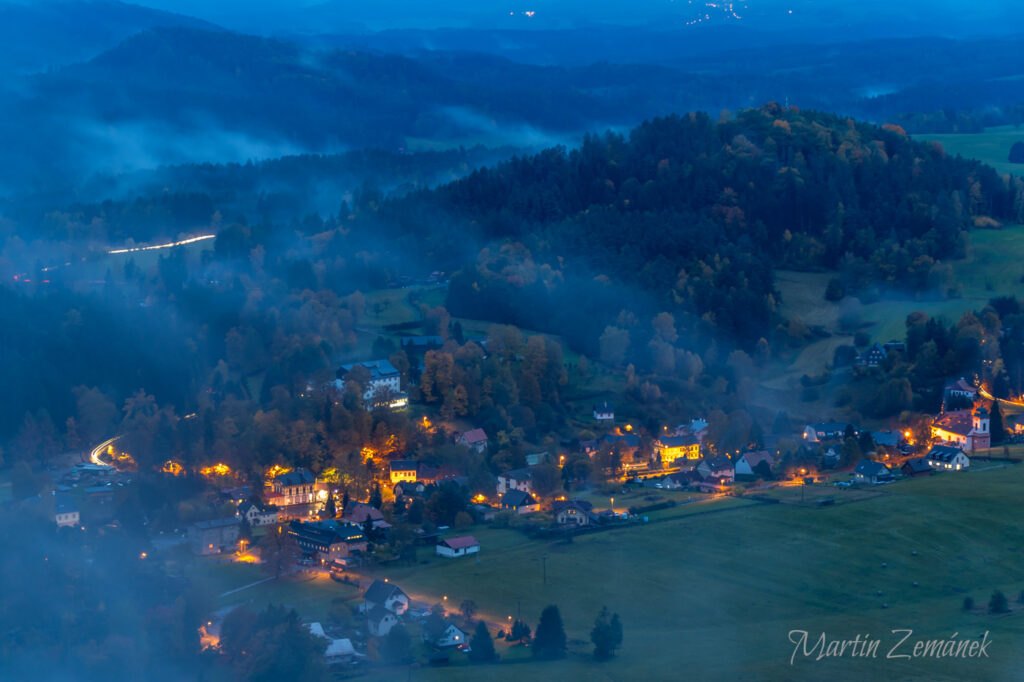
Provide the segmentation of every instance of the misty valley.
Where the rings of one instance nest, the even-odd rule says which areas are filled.
[[[966,680],[1015,680],[1023,660],[1024,590],[1018,559],[1024,532],[1024,132],[1021,8],[1004,1],[924,3],[543,1],[527,6],[461,2],[225,0],[0,0],[0,508],[0,679],[43,681],[509,680],[526,676],[572,680]]]

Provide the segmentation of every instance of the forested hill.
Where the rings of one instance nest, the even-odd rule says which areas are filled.
[[[570,285],[573,276],[601,276],[651,292],[654,307],[702,316],[749,347],[768,334],[777,297],[772,282],[773,268],[841,268],[852,287],[880,284],[919,289],[943,285],[949,268],[938,261],[962,257],[969,228],[1024,218],[1024,187],[978,163],[948,156],[939,146],[912,141],[898,127],[876,127],[836,116],[770,105],[714,120],[703,114],[666,117],[645,123],[626,135],[588,136],[578,150],[555,149],[480,171],[431,193],[417,195],[386,209],[393,221],[450,247],[470,233],[487,242],[506,239],[521,242],[528,252],[498,254],[492,249],[452,282],[451,312],[473,316],[510,315],[524,325],[540,325],[553,310],[564,312],[552,317],[593,338],[621,308],[599,292],[593,305],[575,303],[587,289]],[[424,231],[424,203],[445,217]]]

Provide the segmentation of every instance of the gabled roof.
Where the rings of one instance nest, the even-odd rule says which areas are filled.
[[[977,393],[978,389],[973,386],[962,377],[954,381],[953,381],[946,385],[945,390],[948,391],[957,391],[971,393]]]
[[[741,455],[740,459],[745,461],[751,469],[755,468],[761,461],[767,461],[769,467],[774,466],[774,458],[768,451],[764,450],[747,452]]]
[[[968,436],[974,431],[973,418],[970,410],[957,410],[947,412],[936,418],[933,422],[933,427],[962,436]]]
[[[399,481],[393,488],[395,495],[402,495],[407,496],[422,493],[426,487],[424,483],[419,481]]]
[[[734,467],[732,461],[726,455],[719,455],[709,460],[705,460],[712,471],[719,471],[733,469]]]
[[[400,374],[396,368],[386,359],[375,360],[359,363],[354,363],[343,365],[338,374],[342,376],[358,366],[362,366],[368,369],[373,380],[396,376]]]
[[[294,520],[289,523],[290,532],[295,535],[298,539],[328,546],[341,543],[357,544],[367,541],[358,525],[347,523],[340,523],[334,520],[328,520],[313,522],[305,522]]]
[[[365,522],[368,518],[374,521],[383,520],[383,516],[380,510],[366,503],[355,502],[351,502],[343,513],[343,519],[348,522],[361,524]]]
[[[593,411],[598,412],[612,412],[614,411],[611,405],[606,401],[598,404],[593,405]]]
[[[444,539],[440,543],[454,550],[468,548],[478,546],[479,542],[472,536],[463,536],[459,537]]]
[[[825,433],[844,432],[849,424],[841,422],[820,422],[822,423],[811,424],[812,428],[817,432]]]
[[[246,500],[237,507],[239,515],[246,515],[250,509],[255,508],[260,513],[268,514],[271,513],[276,513],[279,509],[274,505],[265,505],[259,504],[251,500]]]
[[[887,355],[886,349],[878,342],[875,342],[865,353],[865,355],[872,353],[878,353],[882,355],[882,357],[886,357]]]
[[[364,595],[364,599],[369,602],[380,605],[385,603],[389,599],[397,595],[406,595],[397,585],[379,580],[374,580]]]
[[[960,448],[941,445],[934,445],[925,457],[929,460],[947,463],[951,462],[959,455],[964,453]]]
[[[73,497],[66,493],[59,493],[55,495],[55,512],[58,514],[65,514],[77,512],[78,508]]]
[[[306,485],[315,483],[315,477],[308,471],[304,469],[297,469],[293,471],[278,475],[274,480],[281,485],[285,487],[290,487],[300,485]]]
[[[603,443],[614,446],[616,444],[620,444],[626,447],[639,447],[640,440],[638,435],[634,434],[626,434],[622,435],[614,434],[606,434],[602,440]]]
[[[889,472],[888,467],[881,463],[866,459],[862,459],[857,465],[855,469],[856,473],[866,476],[876,476],[880,474]]]
[[[589,513],[593,508],[593,504],[586,500],[573,499],[567,500],[555,501],[552,505],[552,511],[556,514],[563,510],[574,509],[583,513]]]
[[[395,617],[395,613],[381,606],[383,602],[377,603],[375,601],[375,605],[367,611],[367,621],[375,623],[379,623],[389,616],[393,618]]]
[[[931,468],[924,457],[907,460],[902,468],[908,469],[913,473],[921,473],[931,471]]]
[[[668,475],[667,478],[677,484],[685,486],[691,483],[703,480],[703,477],[695,468],[687,471],[677,472]]]
[[[536,499],[531,494],[518,490],[509,490],[502,498],[501,502],[502,506],[516,508],[523,506],[530,506],[538,503]]]
[[[394,460],[390,462],[390,471],[394,472],[397,471],[417,471],[418,467],[418,463],[413,460]]]
[[[517,481],[524,481],[532,479],[533,471],[528,467],[524,468],[514,469],[499,475],[507,480],[513,479]]]
[[[660,446],[668,448],[683,447],[691,447],[695,445],[699,445],[700,441],[693,435],[686,434],[679,436],[659,436],[657,441]]]
[[[332,639],[326,650],[324,655],[329,658],[344,656],[350,656],[354,654],[354,648],[350,639],[345,638],[339,639]]]
[[[476,428],[471,430],[464,432],[461,437],[467,444],[472,445],[483,442],[487,442],[488,438],[483,428]]]
[[[891,430],[887,431],[879,431],[871,432],[872,439],[876,445],[887,447],[898,447],[901,436],[900,432]]]

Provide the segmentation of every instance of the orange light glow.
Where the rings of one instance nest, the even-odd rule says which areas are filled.
[[[146,559],[148,555],[146,552],[142,552],[139,557],[141,559]]]
[[[485,503],[487,499],[483,494],[477,494],[473,499],[474,502],[479,503]]]
[[[432,423],[426,415],[423,415],[421,423],[424,429],[429,430],[432,428]]]
[[[633,429],[632,425],[627,423],[624,427],[625,431],[629,432]]]
[[[292,469],[281,465],[275,464],[268,469],[265,475],[265,479],[271,479],[275,478],[280,475],[286,474],[292,471]]]
[[[161,472],[167,474],[174,476],[182,476],[185,472],[181,464],[173,460],[168,460],[161,466]]]
[[[199,470],[200,474],[206,477],[221,476],[226,476],[231,473],[231,469],[226,464],[220,463],[213,465],[204,467]]]
[[[220,641],[218,636],[211,633],[206,629],[213,623],[208,623],[199,628],[200,641],[202,650],[213,649],[219,648]]]

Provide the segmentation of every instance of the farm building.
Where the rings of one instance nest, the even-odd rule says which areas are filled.
[[[464,536],[460,537],[450,538],[441,541],[434,547],[437,555],[449,558],[454,558],[468,555],[478,553],[480,549],[480,544],[473,536]]]

